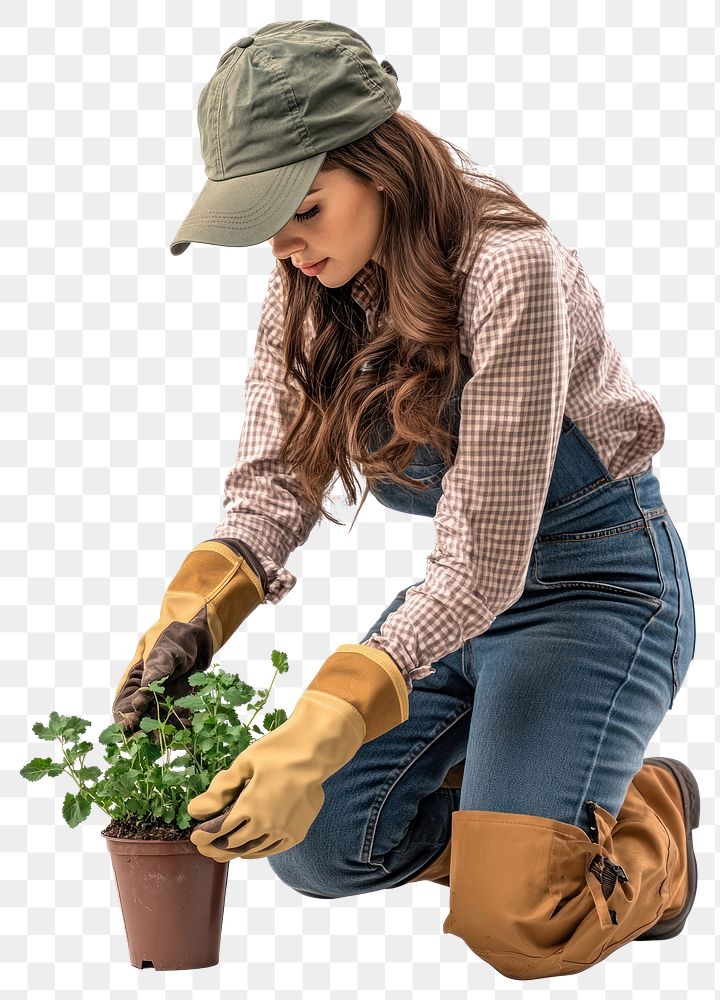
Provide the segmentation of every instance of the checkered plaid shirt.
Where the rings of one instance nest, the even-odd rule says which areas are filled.
[[[564,413],[585,433],[614,479],[648,470],[653,455],[663,446],[665,425],[657,400],[635,382],[604,326],[603,303],[573,249],[563,246],[549,228],[493,231],[468,275],[461,305],[461,348],[473,373],[463,390],[457,454],[441,481],[442,493],[434,518],[437,542],[427,558],[425,581],[408,589],[404,602],[365,643],[384,650],[397,664],[411,693],[413,681],[435,672],[432,663],[488,629],[496,617],[520,598],[551,477]],[[238,537],[256,554],[266,571],[269,587],[266,600],[276,605],[298,581],[284,565],[293,550],[304,543],[317,522],[302,497],[296,477],[277,457],[285,428],[299,404],[299,395],[287,393],[282,383],[282,289],[279,263],[270,277],[258,327],[254,357],[245,384],[245,414],[236,461],[226,476],[223,519],[213,537]],[[368,262],[353,278],[352,296],[367,313],[369,329],[373,329],[377,291],[374,262]]]

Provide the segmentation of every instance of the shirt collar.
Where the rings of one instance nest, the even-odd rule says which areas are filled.
[[[362,308],[366,311],[374,306],[377,298],[379,288],[375,268],[374,262],[368,261],[357,273],[353,280],[350,293],[353,299],[360,304]]]
[[[366,311],[374,307],[378,297],[379,286],[375,261],[370,260],[358,271],[353,280],[350,293],[353,299]],[[463,268],[471,258],[475,243],[473,239],[468,247],[466,252],[456,264],[456,268]]]

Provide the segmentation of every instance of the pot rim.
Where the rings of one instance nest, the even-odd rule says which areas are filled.
[[[196,854],[205,858],[190,839],[172,840],[129,838],[114,837],[101,832],[101,836],[105,839],[109,852],[117,854],[153,854],[160,855],[183,854]]]

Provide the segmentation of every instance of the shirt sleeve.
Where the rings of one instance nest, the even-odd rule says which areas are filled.
[[[427,560],[426,577],[421,584],[407,588],[405,601],[365,643],[385,650],[398,665],[411,692],[412,681],[436,672],[431,664],[487,630],[495,619],[521,596],[554,465],[568,388],[571,350],[566,298],[563,288],[560,263],[550,242],[540,235],[503,245],[481,265],[468,319],[472,374],[463,389],[456,459],[441,481],[442,493],[435,513],[436,545]]]
[[[304,499],[296,474],[278,458],[285,432],[301,402],[299,391],[290,393],[283,383],[285,368],[282,345],[283,295],[280,265],[276,264],[270,277],[259,320],[254,357],[245,382],[245,414],[235,462],[225,478],[224,518],[214,531],[213,538],[232,537],[244,542],[260,560],[269,579],[266,600],[276,605],[292,588],[298,580],[285,566],[290,553],[305,542],[315,524],[320,522]]]

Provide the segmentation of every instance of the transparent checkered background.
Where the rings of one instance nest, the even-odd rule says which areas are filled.
[[[232,862],[219,967],[164,974],[131,967],[100,812],[72,831],[60,816],[70,778],[26,783],[17,772],[30,758],[57,750],[33,737],[31,726],[54,710],[90,719],[92,742],[110,721],[111,696],[140,636],[155,620],[166,587],[185,555],[221,522],[223,477],[234,458],[244,412],[243,388],[272,257],[268,244],[243,249],[196,245],[174,258],[167,247],[205,181],[196,122],[197,98],[228,44],[273,20],[325,18],[354,27],[398,70],[403,109],[468,151],[478,165],[508,181],[578,253],[605,300],[607,327],[636,377],[660,402],[667,425],[666,445],[653,461],[664,496],[687,549],[699,623],[696,656],[686,682],[648,749],[689,762],[703,794],[702,824],[694,837],[701,876],[695,906],[682,935],[664,942],[633,942],[581,976],[533,984],[533,990],[669,990],[711,995],[717,954],[717,709],[715,647],[718,563],[717,166],[717,24],[714,3],[637,3],[388,3],[72,2],[3,4],[0,37],[2,372],[2,732],[4,736],[0,988],[10,996],[129,998],[144,989],[174,1000],[227,997],[270,991],[279,998],[409,997],[422,989],[444,998],[464,998],[471,989],[519,990],[442,929],[449,890],[427,882],[335,901],[304,898],[277,880],[265,860]],[[259,607],[215,660],[260,688],[270,679],[270,650],[286,650],[292,668],[275,683],[273,707],[291,708],[329,653],[341,642],[358,641],[401,587],[423,578],[434,537],[431,521],[386,510],[370,496],[351,535],[351,515],[338,490],[336,513],[347,527],[322,523],[287,563],[300,582],[280,605]]]

